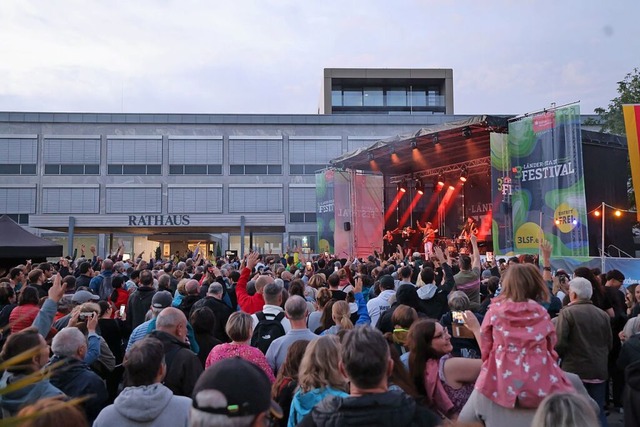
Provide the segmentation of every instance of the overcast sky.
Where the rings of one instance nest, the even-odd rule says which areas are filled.
[[[193,113],[271,113],[316,114],[318,106],[323,68],[452,68],[454,72],[455,114],[517,114],[544,108],[554,102],[558,105],[580,100],[583,115],[616,96],[616,82],[640,64],[640,0],[445,1],[313,0],[268,1],[108,0],[49,1],[0,0],[0,111],[150,112]]]

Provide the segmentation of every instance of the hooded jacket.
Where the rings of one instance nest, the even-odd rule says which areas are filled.
[[[153,296],[156,292],[153,287],[140,286],[129,298],[127,308],[127,322],[129,322],[132,330],[140,324],[144,323],[146,314],[151,306]]]
[[[32,404],[41,399],[65,394],[53,385],[48,380],[44,379],[33,384],[26,386],[7,394],[0,396],[0,406],[5,414],[13,416],[24,406]],[[0,380],[0,389],[4,389],[9,385],[22,379],[27,375],[23,374],[15,374],[5,371]]]
[[[348,426],[391,426],[395,427],[418,426],[435,426],[440,424],[440,420],[429,410],[416,404],[415,400],[402,392],[392,391],[382,393],[370,394],[357,397],[348,397],[330,396],[319,403],[302,421],[298,426],[323,426],[327,427]]]
[[[625,371],[626,385],[624,393],[624,411],[625,427],[637,426],[640,425],[640,361],[636,361],[627,367]]]
[[[329,387],[321,387],[305,393],[298,389],[294,395],[291,405],[289,416],[288,427],[294,427],[320,402],[325,398],[329,396],[344,397],[350,396],[345,392]]]
[[[160,383],[146,386],[128,387],[123,390],[113,403],[102,410],[94,422],[93,427],[110,426],[132,426],[179,427],[188,426],[188,417],[192,399],[182,396],[174,396],[170,389]]]

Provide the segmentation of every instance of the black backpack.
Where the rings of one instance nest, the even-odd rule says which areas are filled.
[[[281,312],[273,318],[269,318],[267,318],[264,312],[257,312],[256,315],[258,319],[258,323],[255,328],[251,340],[251,346],[259,348],[265,355],[271,343],[271,342],[280,337],[285,335],[285,331],[281,322],[285,315],[285,313]],[[268,314],[269,317],[274,315]]]

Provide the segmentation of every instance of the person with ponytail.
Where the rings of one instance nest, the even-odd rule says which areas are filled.
[[[354,326],[350,318],[351,314],[349,304],[345,301],[336,301],[332,307],[332,318],[335,324],[328,329],[322,332],[321,335],[335,335],[341,330],[346,330],[353,329]]]

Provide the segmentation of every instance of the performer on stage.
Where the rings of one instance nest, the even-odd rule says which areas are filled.
[[[416,231],[409,226],[407,226],[402,229],[401,235],[403,242],[403,248],[405,252],[410,251],[412,247],[411,243],[412,237],[412,236]]]
[[[465,224],[459,237],[459,238],[465,242],[461,245],[469,250],[470,239],[472,235],[478,235],[478,228],[474,219],[470,215]]]
[[[392,254],[395,252],[396,242],[397,237],[401,230],[397,228],[393,230],[387,230],[383,237],[384,249],[384,253],[390,256]]]
[[[423,233],[423,237],[422,241],[424,245],[425,258],[431,258],[433,251],[433,245],[435,241],[435,235],[438,231],[434,229],[433,230],[431,222],[426,222],[424,226],[421,226],[420,222],[416,220],[418,230]]]

